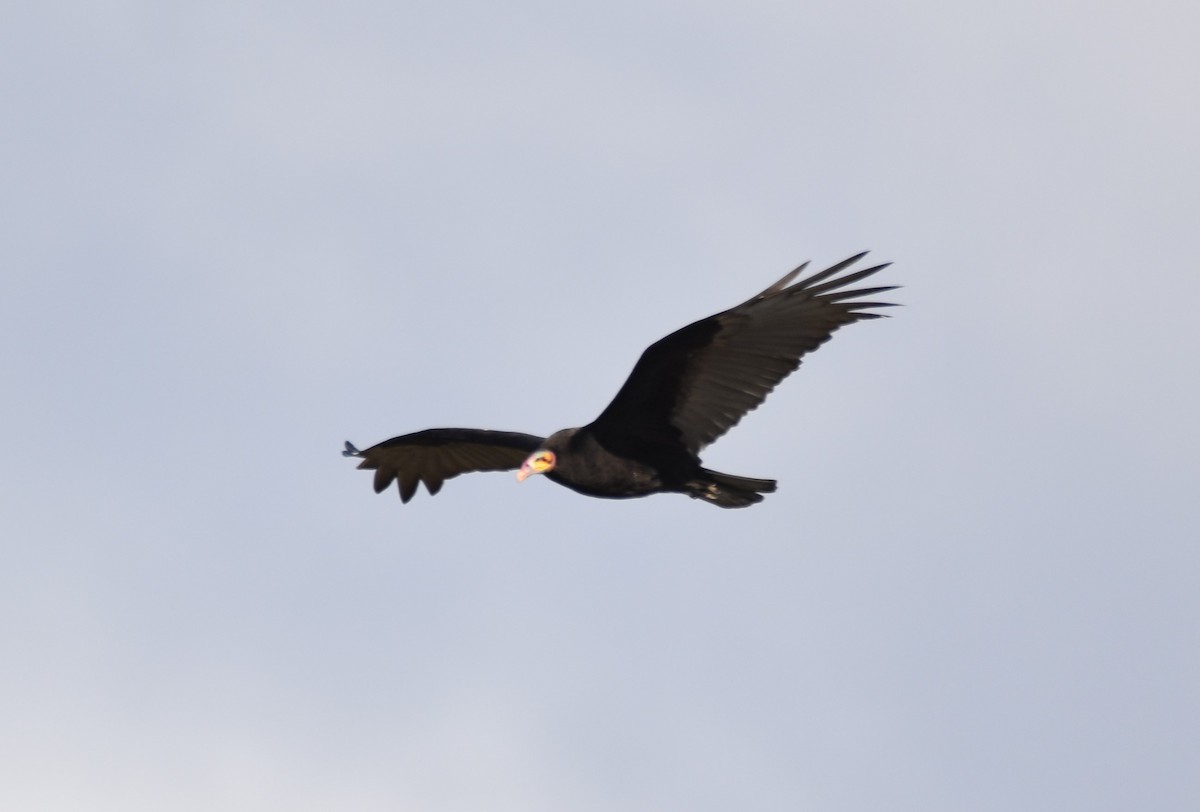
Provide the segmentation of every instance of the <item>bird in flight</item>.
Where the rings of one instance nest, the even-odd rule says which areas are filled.
[[[658,493],[681,493],[724,508],[747,507],[776,490],[776,481],[720,473],[701,467],[699,452],[735,426],[745,414],[759,406],[776,386],[799,365],[803,356],[819,347],[842,325],[882,316],[872,311],[892,303],[861,300],[897,286],[849,288],[886,267],[887,263],[843,274],[864,252],[793,283],[807,269],[807,262],[742,304],[679,329],[647,348],[614,399],[590,425],[560,430],[545,438],[525,433],[458,428],[429,429],[389,439],[362,451],[347,441],[343,455],[362,459],[357,468],[375,470],[374,489],[378,494],[397,481],[401,501],[408,503],[422,481],[431,495],[438,493],[446,480],[467,472],[515,470],[518,482],[536,473],[587,496],[618,499],[640,497]]]

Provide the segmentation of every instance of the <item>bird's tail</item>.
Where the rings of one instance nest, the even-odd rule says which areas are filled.
[[[762,501],[764,493],[773,493],[776,489],[776,480],[743,477],[726,474],[705,469],[700,469],[705,478],[688,483],[688,494],[694,498],[702,499],[715,505],[726,508],[746,507]]]

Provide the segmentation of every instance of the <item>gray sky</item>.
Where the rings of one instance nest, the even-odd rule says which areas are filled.
[[[1199,11],[1185,3],[817,3],[558,3],[41,3],[4,9],[0,35],[5,123],[0,139],[0,361],[4,379],[0,591],[0,808],[48,810],[1043,810],[1192,810],[1200,800],[1199,510],[1197,506],[1200,180]],[[613,503],[505,474],[465,476],[404,506],[338,454],[344,438],[363,446],[423,427],[468,426],[546,433],[594,418],[648,344],[676,328],[746,299],[804,259],[827,264],[864,249],[894,264],[896,318],[848,327],[704,457],[711,468],[779,479],[780,491],[749,511],[721,511],[677,495]]]

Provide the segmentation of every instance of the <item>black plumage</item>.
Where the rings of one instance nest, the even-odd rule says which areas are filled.
[[[358,468],[375,470],[375,492],[382,492],[396,480],[402,501],[408,503],[421,481],[435,495],[447,479],[472,471],[518,470],[519,481],[537,472],[584,495],[609,498],[628,498],[675,491],[725,507],[744,507],[758,502],[777,487],[774,480],[734,476],[701,468],[698,453],[734,426],[798,366],[804,355],[818,348],[841,326],[882,315],[871,311],[891,304],[861,299],[896,287],[846,288],[888,267],[883,264],[842,275],[864,252],[792,284],[808,265],[801,265],[761,293],[735,307],[682,328],[648,347],[611,403],[589,426],[561,430],[545,438],[527,434],[471,429],[431,429],[397,437],[361,451],[347,441],[344,455],[363,458]]]

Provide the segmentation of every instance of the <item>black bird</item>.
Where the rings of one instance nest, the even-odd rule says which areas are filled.
[[[844,289],[888,266],[884,264],[837,276],[864,256],[865,252],[792,284],[809,264],[803,264],[758,295],[733,308],[688,325],[647,348],[613,401],[589,426],[560,430],[546,438],[520,433],[458,428],[430,429],[390,439],[361,452],[347,441],[343,455],[363,458],[358,468],[375,470],[374,490],[381,493],[397,480],[401,501],[407,504],[422,481],[431,495],[437,493],[447,479],[472,471],[518,470],[517,481],[542,472],[551,480],[585,495],[608,498],[630,498],[665,492],[683,493],[725,508],[750,506],[776,490],[776,482],[715,472],[701,467],[698,453],[738,423],[745,414],[759,406],[778,383],[799,366],[801,358],[824,343],[840,326],[881,316],[868,310],[891,304],[856,299],[890,290],[896,286]]]

